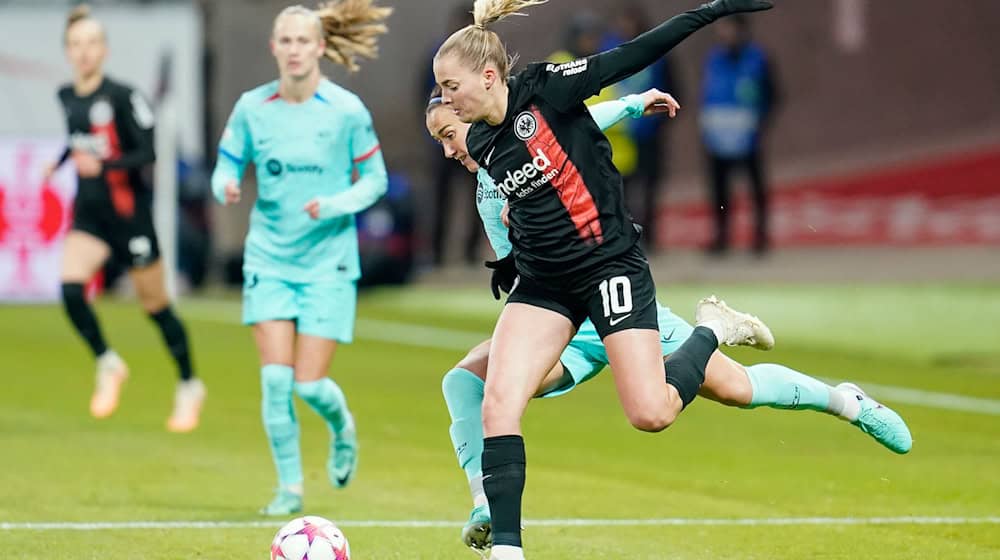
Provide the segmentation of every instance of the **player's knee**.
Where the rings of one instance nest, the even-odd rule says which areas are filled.
[[[481,379],[485,380],[486,376],[490,346],[490,340],[486,340],[470,350],[467,355],[455,366],[469,371]]]
[[[294,381],[294,369],[290,366],[274,364],[270,364],[262,367],[261,374],[261,383],[265,400],[270,400],[275,399],[280,401],[285,397],[290,397]]]
[[[744,367],[716,351],[706,369],[705,381],[699,393],[707,398],[728,406],[745,406],[751,403],[753,390]]]
[[[460,366],[447,372],[442,379],[442,393],[446,396],[473,391],[478,391],[481,395],[483,391],[483,381],[474,373],[461,368],[461,364]]]
[[[515,433],[519,424],[519,418],[513,402],[509,399],[502,396],[487,393],[484,397],[482,406],[483,428],[486,433]]]
[[[141,306],[147,314],[154,315],[168,309],[170,302],[165,292],[158,290],[139,290],[138,294]]]
[[[669,427],[677,419],[677,412],[665,406],[635,411],[629,411],[627,415],[629,420],[633,427],[641,431],[654,433],[662,431]]]

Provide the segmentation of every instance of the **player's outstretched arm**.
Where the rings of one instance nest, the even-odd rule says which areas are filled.
[[[602,88],[618,82],[642,70],[656,61],[696,31],[718,19],[733,14],[766,10],[773,7],[771,0],[714,0],[696,9],[679,14],[653,29],[615,48],[590,57],[600,73],[600,84]]]
[[[675,116],[680,106],[672,96],[654,88],[640,94],[631,94],[615,100],[599,103],[588,108],[594,121],[602,131],[608,129],[627,117],[638,118],[648,115],[667,112],[671,118]]]

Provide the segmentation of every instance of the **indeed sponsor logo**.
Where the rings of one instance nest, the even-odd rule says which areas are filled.
[[[552,162],[539,147],[532,160],[519,169],[512,171],[508,170],[506,178],[498,186],[498,190],[508,199],[512,194],[518,198],[522,198],[530,194],[540,187],[552,181],[559,173],[558,169],[550,169]]]

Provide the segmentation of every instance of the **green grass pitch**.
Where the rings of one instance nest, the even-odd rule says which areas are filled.
[[[908,420],[916,441],[909,456],[895,456],[846,423],[818,413],[732,409],[698,399],[666,433],[645,435],[628,427],[607,374],[564,397],[531,403],[525,421],[528,463],[524,538],[529,559],[562,559],[977,559],[1000,557],[1000,287],[968,285],[781,286],[686,286],[661,290],[661,300],[689,319],[698,297],[716,291],[736,307],[760,315],[774,330],[778,347],[768,354],[745,350],[728,352],[745,363],[776,361],[831,380],[849,379],[890,391],[880,397]],[[197,366],[210,390],[201,429],[189,435],[167,434],[163,426],[171,405],[175,374],[156,331],[133,302],[101,301],[97,307],[108,339],[133,369],[118,412],[109,420],[95,421],[86,412],[94,375],[89,357],[57,306],[0,306],[0,356],[5,369],[0,387],[0,559],[262,559],[278,524],[254,513],[269,499],[275,481],[259,417],[258,364],[249,329],[238,325],[238,299],[185,299],[178,308],[188,325]],[[326,429],[300,401],[307,512],[342,522],[356,560],[476,558],[459,544],[459,528],[469,512],[468,487],[451,451],[440,379],[470,345],[488,336],[499,308],[485,288],[451,289],[412,288],[365,293],[359,305],[358,341],[339,350],[330,374],[343,386],[357,419],[362,446],[358,476],[348,489],[336,492],[325,479]],[[154,521],[145,528],[96,529],[88,523]],[[230,522],[232,526],[211,528],[171,527],[168,522]],[[901,522],[906,516],[951,518],[951,523],[926,524]],[[624,525],[564,523],[560,520],[625,520]],[[640,524],[657,518],[685,524]],[[30,523],[67,523],[32,529]]]

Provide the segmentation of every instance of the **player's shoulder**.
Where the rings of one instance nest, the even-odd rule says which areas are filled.
[[[367,112],[367,108],[361,98],[355,93],[325,78],[320,81],[315,95],[318,100],[324,102],[331,107],[341,111],[354,113],[359,112]]]
[[[557,66],[557,63],[549,62],[534,62],[528,64],[519,72],[511,77],[508,84],[512,88],[530,88],[544,78],[548,68]]]
[[[123,82],[117,80],[110,77],[106,76],[102,85],[102,88],[107,94],[116,99],[125,100],[131,97],[135,90],[132,86]]]
[[[242,93],[237,101],[236,106],[242,109],[251,111],[271,101],[277,99],[279,83],[275,80],[270,82],[263,84]]]
[[[72,83],[63,83],[57,90],[57,96],[61,101],[65,102],[72,99],[76,97]]]

